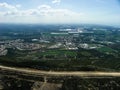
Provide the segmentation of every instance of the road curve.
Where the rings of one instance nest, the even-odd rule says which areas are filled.
[[[94,71],[96,72],[91,72],[77,71],[59,71],[61,72],[53,71],[45,71],[33,69],[23,68],[12,67],[4,66],[0,65],[0,72],[1,70],[6,71],[10,71],[18,73],[30,74],[35,75],[41,75],[46,76],[44,75],[49,76],[71,76],[86,77],[120,77],[120,72],[100,72]]]

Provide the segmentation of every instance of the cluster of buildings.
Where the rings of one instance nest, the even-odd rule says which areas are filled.
[[[44,46],[39,44],[31,43],[19,43],[15,45],[14,46],[19,50],[37,50],[43,48]]]
[[[9,48],[15,48],[19,50],[37,50],[45,46],[40,44],[34,43],[30,43],[22,42],[25,40],[18,39],[16,40],[12,40],[4,41],[0,41],[1,47],[0,51],[4,50],[6,48],[4,47]]]
[[[6,55],[8,51],[4,45],[0,45],[0,56],[5,56]]]
[[[70,42],[71,43],[65,42],[67,43],[62,44],[64,43],[57,43],[48,47],[50,49],[51,49],[64,48],[64,49],[69,50],[77,50],[78,49],[76,45],[75,44]]]
[[[64,34],[73,34],[86,33],[94,33],[91,31],[86,30],[83,28],[79,28],[75,29],[61,29],[58,31],[63,32],[67,32]]]
[[[81,48],[88,49],[94,49],[98,48],[103,47],[103,45],[97,44],[92,44],[83,43],[79,44],[80,49]]]

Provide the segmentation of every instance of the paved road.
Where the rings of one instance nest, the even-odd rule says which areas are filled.
[[[35,75],[39,75],[54,76],[71,76],[86,77],[120,77],[120,72],[96,72],[98,71],[92,72],[86,72],[82,71],[84,72],[74,71],[70,71],[72,72],[66,71],[59,71],[61,72],[53,71],[46,71],[31,69],[25,68],[21,68],[9,67],[0,65],[0,70],[6,71],[10,72],[8,71],[19,73],[30,74]]]

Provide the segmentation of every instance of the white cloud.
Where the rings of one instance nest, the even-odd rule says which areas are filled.
[[[63,17],[70,16],[77,15],[81,16],[83,14],[81,13],[77,13],[67,9],[56,9],[51,7],[47,5],[43,5],[39,6],[37,11],[38,13],[39,14],[45,16],[59,17]]]
[[[3,8],[4,11],[0,12],[1,14],[2,12],[2,16],[14,16],[20,14],[20,11],[17,9],[21,7],[21,5],[20,4],[14,5],[9,4],[5,2],[1,3],[0,2],[0,7]]]
[[[61,0],[53,0],[52,3],[55,4],[60,4]]]
[[[10,5],[4,2],[5,3],[0,3],[0,7],[10,9],[16,9],[16,7],[12,5]]]
[[[76,21],[80,20],[80,19],[83,15],[82,13],[78,13],[68,9],[57,9],[52,7],[48,5],[41,5],[34,9],[21,10],[20,11],[17,7],[21,8],[20,7],[19,5],[15,6],[10,5],[6,3],[2,4],[4,3],[0,4],[0,7],[10,8],[6,11],[0,11],[0,19],[1,17],[6,18],[4,19],[10,21],[10,18],[12,22],[26,22],[30,23],[30,21],[33,23],[41,23],[39,22],[43,23],[41,22],[45,23],[49,23],[51,22],[53,23],[58,22],[58,23]],[[11,9],[13,8],[17,9],[15,10]],[[79,16],[79,20],[78,18]]]

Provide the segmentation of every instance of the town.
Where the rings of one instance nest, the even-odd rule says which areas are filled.
[[[7,61],[12,62],[15,60],[16,62],[13,63],[21,62],[23,64],[19,64],[23,66],[25,61],[29,67],[44,69],[48,69],[49,70],[51,69],[60,70],[64,68],[65,70],[67,69],[73,70],[71,69],[78,70],[76,69],[82,70],[83,68],[87,68],[91,70],[103,70],[103,66],[105,71],[106,70],[118,70],[120,69],[116,62],[120,57],[120,45],[119,47],[120,41],[120,28],[114,27],[104,26],[84,25],[58,25],[54,26],[50,25],[45,28],[45,25],[43,30],[37,30],[42,27],[43,27],[43,26],[37,27],[39,26],[34,27],[33,30],[26,31],[22,30],[16,30],[18,31],[13,30],[9,30],[9,31],[5,30],[4,33],[2,30],[0,37],[0,55],[1,63],[6,65]],[[111,63],[110,62],[113,58],[115,66],[111,67]],[[74,65],[74,67],[70,64],[69,63],[75,62],[77,61],[78,63]],[[105,62],[110,63],[110,66],[107,66],[103,64],[103,63],[107,63]],[[35,64],[29,65],[29,62],[35,62]],[[26,25],[29,30],[29,26],[32,27],[30,25]],[[101,60],[102,61],[102,67],[100,64]],[[44,62],[46,62],[44,67],[43,61]],[[68,68],[68,64],[70,65],[69,68]],[[52,62],[56,61],[56,63]],[[36,62],[41,62],[41,65],[40,63]],[[18,28],[19,26],[15,27]]]

